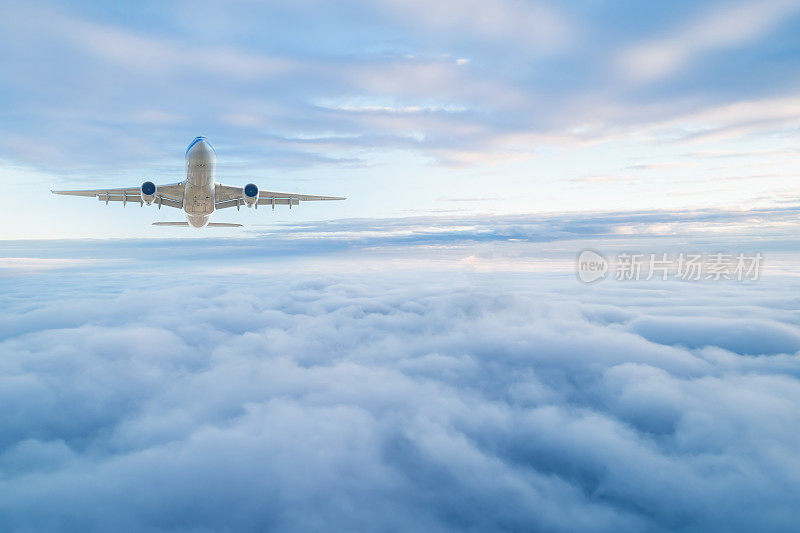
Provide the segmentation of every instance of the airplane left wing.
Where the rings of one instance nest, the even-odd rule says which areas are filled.
[[[298,205],[302,201],[318,201],[345,200],[345,197],[324,196],[272,191],[257,190],[257,202],[255,202],[255,195],[252,196],[254,205],[270,205],[274,207],[276,205]],[[221,209],[229,207],[240,207],[248,204],[245,200],[245,188],[222,185],[217,185],[215,209]]]
[[[122,202],[124,206],[128,202],[133,203],[144,204],[141,194],[141,187],[133,187],[129,188],[103,189],[81,190],[57,190],[50,191],[54,194],[93,197],[108,204],[108,202]],[[183,207],[184,183],[175,183],[157,186],[152,202],[159,206],[163,205],[180,209]]]

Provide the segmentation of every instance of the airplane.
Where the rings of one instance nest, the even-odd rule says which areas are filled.
[[[220,209],[235,207],[239,210],[242,205],[257,209],[259,205],[270,205],[274,211],[276,205],[288,205],[290,209],[302,201],[344,200],[344,197],[321,196],[260,190],[255,184],[250,183],[242,187],[229,186],[216,183],[216,152],[206,137],[198,136],[189,145],[185,153],[186,169],[186,179],[181,182],[162,185],[157,185],[150,181],[146,181],[139,187],[110,189],[50,191],[54,194],[93,197],[105,202],[122,202],[123,206],[130,202],[142,205],[157,205],[159,209],[163,206],[181,209],[185,212],[186,222],[153,222],[155,226],[230,227],[241,227],[243,224],[210,222],[213,212]]]

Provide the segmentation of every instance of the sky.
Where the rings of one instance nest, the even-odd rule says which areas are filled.
[[[392,217],[454,213],[491,215],[618,210],[707,208],[750,209],[798,202],[794,177],[798,162],[800,2],[789,0],[648,3],[632,2],[438,1],[397,0],[326,2],[202,2],[3,2],[5,16],[0,23],[0,176],[6,192],[0,198],[3,238],[182,236],[181,229],[144,227],[154,220],[172,220],[181,214],[170,210],[109,208],[80,199],[51,197],[49,189],[137,186],[147,179],[166,184],[184,179],[183,150],[196,135],[206,135],[218,150],[218,181],[234,185],[256,182],[263,189],[349,196],[345,204],[314,205],[291,212],[219,213],[216,220],[242,219],[246,224],[356,217]]]
[[[0,531],[596,531],[600,532],[797,531],[800,523],[800,186],[796,185],[800,120],[800,1],[706,2],[415,0],[255,2],[0,2]],[[213,221],[245,223],[239,229],[152,227],[150,222],[183,220],[179,210],[103,204],[92,199],[52,196],[49,189],[118,187],[181,181],[186,145],[205,134],[217,149],[219,182],[312,194],[347,195],[347,201],[308,203],[293,209],[222,210]],[[757,276],[735,279],[617,279],[623,256],[680,258],[687,254],[762,257]],[[576,269],[583,250],[609,261],[608,276],[585,284]]]

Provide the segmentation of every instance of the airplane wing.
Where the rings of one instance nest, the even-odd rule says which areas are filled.
[[[51,191],[53,194],[92,197],[105,202],[122,202],[124,207],[128,202],[134,203],[143,204],[140,187],[133,187],[129,188],[103,189],[79,190],[65,190]],[[163,205],[180,209],[183,207],[184,183],[172,183],[174,184],[159,185],[157,186],[154,203],[159,206]]]
[[[256,205],[290,205],[288,206],[297,205],[302,201],[346,200],[346,197],[340,197],[313,195],[272,191],[258,190],[258,201]],[[224,185],[217,185],[215,209],[221,209],[229,207],[239,207],[244,205],[244,188]]]

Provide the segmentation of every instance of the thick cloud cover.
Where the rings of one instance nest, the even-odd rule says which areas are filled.
[[[394,530],[398,531],[511,530],[536,531],[797,530],[800,504],[800,328],[796,278],[768,276],[756,283],[607,282],[585,287],[571,273],[476,271],[458,261],[438,262],[430,251],[406,251],[428,260],[423,267],[363,249],[347,260],[317,254],[308,262],[267,257],[242,263],[247,243],[205,243],[213,259],[151,262],[46,263],[48,271],[26,266],[4,270],[0,310],[0,530]],[[127,244],[137,259],[163,253],[159,243]],[[58,262],[58,245],[43,243],[35,254]],[[91,256],[99,246],[81,248]]]

